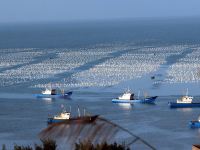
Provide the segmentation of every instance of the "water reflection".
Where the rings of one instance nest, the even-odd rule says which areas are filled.
[[[198,129],[198,136],[200,139],[200,129]]]
[[[187,112],[191,112],[192,110],[192,108],[180,108],[182,109],[177,109],[178,111]]]
[[[48,104],[52,104],[53,101],[54,103],[55,99],[56,98],[39,98],[42,100],[46,103]]]
[[[43,100],[49,101],[56,100],[54,98],[40,98]]]
[[[197,129],[198,134],[197,132],[197,136],[200,140],[200,128],[190,128],[196,132]],[[195,131],[195,129],[196,129],[196,130]]]
[[[133,106],[133,104],[127,103],[119,103],[118,105],[125,110],[131,110]]]

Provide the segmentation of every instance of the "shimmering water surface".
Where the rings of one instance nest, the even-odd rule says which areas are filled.
[[[170,19],[172,20],[151,20],[100,22],[51,24],[1,25],[0,33],[0,119],[2,123],[0,127],[0,144],[4,143],[11,147],[15,143],[30,144],[38,141],[38,133],[47,126],[46,121],[49,114],[53,115],[59,112],[61,104],[73,107],[73,116],[77,115],[77,106],[84,108],[89,112],[93,114],[98,114],[115,123],[127,129],[145,140],[158,149],[191,149],[192,144],[200,143],[200,133],[198,129],[190,129],[188,126],[188,121],[197,119],[199,115],[200,109],[196,108],[178,109],[170,109],[167,104],[170,101],[175,101],[180,95],[185,94],[187,87],[189,90],[189,94],[194,96],[194,101],[200,101],[199,93],[200,67],[200,43],[198,26],[200,23],[194,19],[184,20]],[[136,104],[134,105],[124,105],[112,104],[111,99],[117,97],[127,88],[131,88],[137,97],[140,90],[140,96],[144,94],[159,96],[155,105]],[[63,88],[73,91],[72,98],[67,100],[61,99],[36,99],[33,95],[39,92],[51,83],[53,87]]]

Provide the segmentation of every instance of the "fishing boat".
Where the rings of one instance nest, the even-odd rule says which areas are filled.
[[[62,112],[59,114],[53,117],[48,118],[48,119],[47,123],[50,124],[55,123],[62,122],[66,120],[69,120],[70,118],[70,112],[62,111],[64,112]]]
[[[177,99],[177,101],[175,102],[168,102],[168,104],[170,107],[171,108],[185,108],[196,107],[200,107],[200,103],[196,103],[196,101],[194,104],[193,99],[193,97],[192,96],[188,96],[188,88],[186,94],[187,95],[180,97],[182,98]]]
[[[198,120],[191,121],[189,122],[189,126],[192,128],[200,128],[200,118],[199,116]]]
[[[61,93],[58,93],[56,89],[45,89],[45,90],[40,93],[42,94],[36,94],[34,95],[38,98],[70,98],[72,94],[72,91],[68,92],[66,92],[63,90],[62,89]]]
[[[157,97],[158,96],[149,97],[145,97],[141,99],[140,100],[139,95],[137,99],[134,98],[134,92],[133,94],[130,90],[126,90],[128,91],[125,91],[122,95],[117,98],[113,99],[112,100],[113,103],[155,103],[155,101]]]
[[[48,124],[59,123],[64,123],[68,124],[75,123],[91,123],[95,121],[98,117],[98,115],[92,115],[94,116],[89,115],[85,115],[85,113],[83,117],[82,115],[81,117],[80,112],[78,108],[79,116],[75,117],[71,117],[71,113],[66,111],[65,108],[61,113],[52,117],[49,117],[47,121]]]

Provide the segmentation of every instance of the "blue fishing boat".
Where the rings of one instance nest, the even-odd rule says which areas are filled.
[[[41,92],[43,93],[39,94],[35,94],[36,97],[39,98],[62,98],[66,99],[71,97],[72,93],[72,91],[68,92],[64,92],[64,89],[61,93],[57,93],[56,89],[44,89],[46,90]]]
[[[151,104],[156,102],[155,101],[157,97],[157,96],[150,97],[146,97],[142,99],[141,100],[138,95],[138,100],[137,98],[136,100],[134,97],[134,93],[131,93],[130,90],[127,90],[125,93],[117,98],[113,99],[112,100],[113,103],[147,103]]]
[[[187,108],[200,107],[200,103],[180,103],[174,102],[170,102],[167,104],[171,107],[169,108]]]
[[[200,121],[190,121],[189,124],[190,127],[193,128],[200,128]]]
[[[188,89],[187,92],[186,96],[182,96],[179,100],[178,98],[176,102],[168,102],[168,104],[170,107],[171,108],[187,108],[196,107],[200,107],[200,103],[192,102],[193,101],[193,97],[192,96],[188,96]]]
[[[200,118],[199,116],[198,120],[191,121],[189,122],[189,126],[192,128],[200,128]]]

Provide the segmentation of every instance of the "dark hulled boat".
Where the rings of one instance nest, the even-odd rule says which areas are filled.
[[[95,121],[98,117],[100,115],[95,115],[91,116],[85,116],[77,117],[66,119],[62,119],[48,118],[47,124],[48,122],[48,124],[59,123],[71,124],[76,123],[76,124],[79,123],[91,123]]]
[[[52,117],[49,117],[47,121],[48,124],[59,123],[64,123],[68,124],[75,123],[90,123],[94,121],[98,118],[98,115],[85,115],[85,109],[84,111],[84,115],[82,116],[80,115],[80,111],[78,107],[78,112],[79,116],[75,117],[71,117],[71,106],[70,108],[70,112],[67,112],[65,109],[60,113],[59,114]],[[60,106],[64,108],[64,106],[62,105]]]

